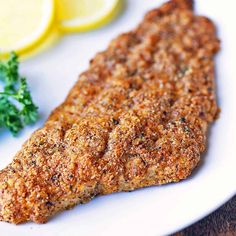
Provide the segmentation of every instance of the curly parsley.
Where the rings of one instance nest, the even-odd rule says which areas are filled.
[[[12,52],[9,59],[5,61],[0,61],[0,80],[3,87],[3,92],[0,91],[0,128],[4,127],[10,130],[14,137],[25,125],[35,123],[38,117],[38,107],[34,104],[30,93],[27,84],[26,79],[21,77],[18,72],[19,64],[17,55],[13,52]]]

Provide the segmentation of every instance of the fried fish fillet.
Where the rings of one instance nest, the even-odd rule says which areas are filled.
[[[70,92],[64,103],[53,111],[43,127],[35,132],[16,155],[12,163],[0,172],[0,220],[17,224],[26,221],[33,221],[37,223],[46,222],[53,215],[77,204],[87,202],[97,195],[107,194],[122,191],[128,191],[147,186],[156,185],[179,181],[189,176],[198,163],[206,145],[206,135],[208,126],[217,116],[219,110],[216,103],[214,77],[214,66],[213,57],[219,49],[219,43],[213,23],[207,18],[194,15],[192,0],[173,0],[166,3],[159,8],[148,12],[143,20],[136,29],[119,36],[111,42],[106,51],[99,53],[91,60],[89,69],[80,75],[80,78]]]

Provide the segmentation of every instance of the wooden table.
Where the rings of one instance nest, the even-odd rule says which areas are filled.
[[[174,236],[236,236],[236,194],[231,200],[221,207],[216,211],[193,225],[173,235]]]

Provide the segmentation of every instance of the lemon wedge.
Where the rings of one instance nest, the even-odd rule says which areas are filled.
[[[120,6],[121,0],[56,0],[57,12],[57,18],[60,30],[67,32],[74,32],[90,30],[107,23],[115,16]]]
[[[0,0],[0,54],[7,54],[11,51],[15,51],[18,53],[25,51],[35,46],[40,43],[50,30],[50,29],[53,24],[55,13],[55,4],[54,0]]]

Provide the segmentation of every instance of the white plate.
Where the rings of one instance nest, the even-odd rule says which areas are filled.
[[[187,226],[210,213],[230,198],[236,191],[236,137],[236,67],[235,63],[236,43],[236,36],[234,19],[236,6],[234,1],[210,0],[199,0],[196,4],[197,13],[208,16],[214,20],[218,27],[220,37],[222,41],[222,50],[217,57],[217,74],[218,96],[222,110],[220,118],[211,128],[208,151],[202,158],[202,164],[189,179],[180,183],[143,189],[129,193],[122,193],[99,197],[87,204],[78,206],[71,210],[61,213],[46,224],[40,225],[29,223],[17,226],[1,222],[0,227],[1,235],[35,236],[72,235],[88,236],[135,235],[146,235],[150,236],[168,234]],[[23,143],[36,128],[40,127],[52,109],[63,101],[69,90],[75,82],[78,74],[87,68],[89,59],[97,52],[106,48],[109,41],[119,33],[133,28],[140,21],[147,10],[157,6],[164,1],[142,0],[129,0],[124,14],[112,24],[97,31],[68,36],[64,38],[52,49],[22,64],[22,73],[28,78],[34,98],[40,108],[41,118],[37,125],[24,130],[18,138],[12,138],[8,132],[0,132],[0,167],[2,168],[11,161],[13,156]]]

